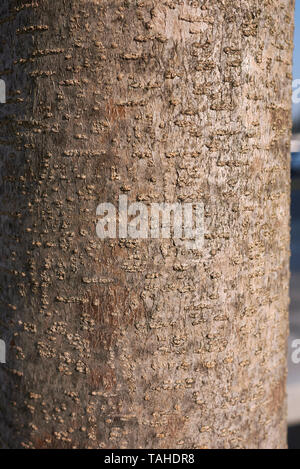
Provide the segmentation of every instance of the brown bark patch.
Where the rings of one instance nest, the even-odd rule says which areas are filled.
[[[111,122],[119,121],[125,119],[126,111],[125,106],[115,104],[112,100],[109,100],[107,104],[106,105],[106,111],[108,118]]]
[[[91,388],[95,389],[104,388],[105,390],[109,390],[113,389],[116,383],[116,378],[114,370],[108,367],[104,367],[102,368],[94,368],[90,370],[89,377],[89,381]]]
[[[284,404],[286,393],[286,379],[284,376],[281,381],[276,383],[274,386],[271,391],[270,397],[268,401],[268,412],[275,414],[278,414],[282,408]]]

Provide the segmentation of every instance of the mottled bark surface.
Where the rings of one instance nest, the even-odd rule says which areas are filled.
[[[283,448],[286,444],[286,416],[285,391],[288,318],[289,201],[289,158],[293,0],[195,0],[42,0],[32,1],[0,0],[0,77],[7,81],[8,103],[0,106],[1,242],[1,310],[0,337],[8,342],[7,365],[0,365],[0,445],[4,448]],[[116,203],[123,192],[131,201],[158,202],[205,202],[205,245],[199,252],[185,250],[172,240],[99,240],[96,235],[96,206],[102,202]]]

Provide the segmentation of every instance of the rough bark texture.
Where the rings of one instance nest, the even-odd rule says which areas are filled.
[[[288,314],[289,208],[289,158],[293,0],[108,0],[0,0],[1,77],[7,81],[8,103],[0,106],[1,158],[1,312],[0,337],[8,342],[7,365],[0,365],[0,436],[2,448],[281,448],[286,446],[286,416],[285,393]],[[99,240],[96,235],[96,206],[103,201],[116,204],[121,193],[127,193],[130,201],[154,202],[203,201],[205,205],[205,244],[202,252],[186,251],[171,240]]]

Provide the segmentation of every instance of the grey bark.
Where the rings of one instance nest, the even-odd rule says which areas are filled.
[[[289,211],[290,174],[289,157],[293,20],[294,0],[197,1],[179,0],[52,0],[30,1],[2,0],[0,8],[0,77],[6,80],[9,101],[0,105],[1,250],[1,313],[0,336],[8,345],[6,365],[0,364],[0,443],[3,448],[280,448],[286,447],[286,345],[288,329]],[[205,245],[200,252],[186,250],[170,240],[99,240],[96,235],[96,206],[102,202],[116,203],[121,193],[128,194],[129,200],[149,202],[203,201],[205,206]]]

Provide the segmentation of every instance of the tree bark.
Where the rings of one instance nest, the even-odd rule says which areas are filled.
[[[1,0],[0,13],[0,76],[7,83],[7,104],[0,104],[1,250],[1,311],[0,338],[7,343],[7,364],[0,364],[0,446],[9,448],[286,448],[286,347],[288,327],[289,235],[290,172],[289,151],[291,120],[291,74],[294,0],[194,0]],[[172,240],[99,239],[96,234],[96,207],[103,202],[118,203],[119,194],[127,194],[130,202],[204,202],[205,211],[205,242],[202,251],[187,250]]]

